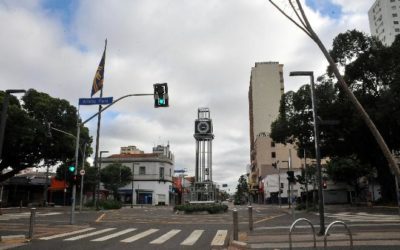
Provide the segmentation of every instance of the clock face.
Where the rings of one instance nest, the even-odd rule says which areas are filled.
[[[208,122],[204,121],[202,121],[198,123],[197,126],[197,130],[201,133],[208,133],[209,131],[210,126]]]

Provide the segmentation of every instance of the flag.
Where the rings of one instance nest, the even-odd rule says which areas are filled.
[[[107,39],[105,42],[105,46],[103,54],[100,62],[95,75],[93,82],[91,93],[91,97],[97,92],[102,89],[103,85],[104,75],[104,70],[106,53]]]

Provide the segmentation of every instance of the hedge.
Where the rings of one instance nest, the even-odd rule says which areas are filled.
[[[174,210],[183,211],[186,213],[201,212],[206,211],[211,214],[214,214],[228,211],[228,206],[224,204],[181,204],[183,205],[178,205],[174,207]]]

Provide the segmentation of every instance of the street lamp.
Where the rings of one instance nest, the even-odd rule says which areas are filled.
[[[0,127],[0,161],[2,158],[2,151],[4,139],[4,135],[5,131],[7,114],[8,106],[9,102],[10,94],[19,93],[25,93],[26,91],[27,90],[19,89],[10,89],[5,91],[5,94],[3,98],[3,102],[2,109]]]
[[[319,120],[317,114],[316,100],[314,82],[314,78],[313,71],[291,71],[290,76],[310,76],[310,85],[311,96],[313,115],[315,146],[315,151],[317,168],[318,188],[319,207],[320,223],[320,230],[319,235],[323,235],[325,231],[324,218],[324,206],[322,188],[322,179],[321,162],[320,158],[319,137],[318,124]]]
[[[100,154],[100,158],[97,170],[97,190],[96,194],[95,199],[96,208],[98,208],[99,195],[100,187],[100,172],[102,160],[102,154],[105,153],[109,153],[109,151],[100,151],[99,154]]]

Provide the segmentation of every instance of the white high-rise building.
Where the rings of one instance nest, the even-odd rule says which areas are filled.
[[[393,43],[396,35],[400,34],[400,0],[376,0],[374,4],[371,7],[368,12],[370,29],[372,35],[378,38],[384,45],[389,46]]]

